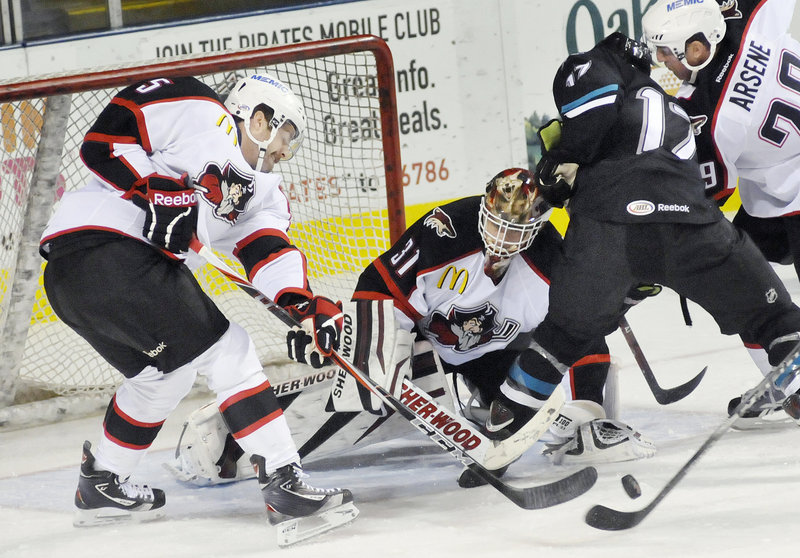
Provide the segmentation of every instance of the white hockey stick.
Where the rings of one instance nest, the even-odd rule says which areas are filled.
[[[523,509],[540,509],[568,501],[584,493],[594,485],[598,472],[592,467],[587,467],[563,479],[546,485],[524,488],[516,488],[505,483],[487,469],[500,467],[515,460],[534,444],[555,419],[563,403],[563,392],[556,390],[546,406],[537,412],[533,419],[512,437],[502,441],[489,440],[466,421],[457,421],[442,411],[431,397],[408,381],[404,381],[401,399],[396,398],[372,379],[334,351],[331,356],[334,363],[353,376],[358,382],[388,405],[512,501]],[[289,327],[299,327],[298,323],[281,307],[262,293],[251,283],[231,268],[195,237],[189,248],[196,253],[253,297],[266,305],[268,310]]]

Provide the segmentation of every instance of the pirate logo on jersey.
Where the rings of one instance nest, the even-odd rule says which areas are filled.
[[[491,303],[487,302],[480,307],[468,309],[463,309],[453,306],[446,315],[438,311],[434,311],[427,326],[428,333],[440,344],[451,348],[457,352],[466,352],[480,346],[493,341],[510,341],[517,333],[521,324],[513,320],[507,319],[501,324],[497,322],[497,310]]]
[[[431,214],[426,217],[424,221],[424,225],[434,230],[439,237],[443,237],[456,238],[456,232],[451,219],[450,216],[438,207],[436,207]]]
[[[234,224],[238,218],[246,209],[248,204],[254,193],[254,176],[241,172],[228,161],[222,169],[215,163],[209,163],[195,183],[197,189],[203,193],[203,197],[213,208],[213,213],[215,217],[230,224]]]

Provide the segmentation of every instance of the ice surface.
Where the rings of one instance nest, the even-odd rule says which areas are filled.
[[[609,338],[610,347],[621,366],[621,418],[655,441],[659,452],[650,460],[597,466],[600,476],[596,486],[578,499],[547,510],[527,511],[518,508],[489,486],[465,491],[455,484],[461,465],[417,433],[353,453],[306,462],[311,484],[351,488],[362,514],[352,525],[296,547],[278,549],[254,480],[219,487],[191,488],[179,484],[160,465],[171,457],[185,415],[201,403],[186,400],[167,422],[135,479],[166,489],[168,518],[155,523],[81,529],[72,527],[73,499],[82,440],[98,440],[101,416],[19,431],[0,432],[0,556],[7,557],[252,557],[278,553],[282,556],[320,558],[386,556],[601,558],[729,557],[796,554],[800,491],[800,430],[795,425],[767,431],[729,432],[706,453],[688,475],[642,524],[632,530],[612,533],[594,530],[582,521],[587,510],[598,502],[623,511],[643,508],[724,419],[728,400],[755,385],[761,377],[737,338],[722,336],[709,316],[690,302],[694,324],[690,329],[683,324],[677,295],[668,291],[630,311],[628,318],[662,387],[682,384],[708,364],[708,374],[695,392],[681,402],[662,407],[655,402],[619,332]],[[522,486],[560,479],[576,468],[551,466],[535,447],[509,469],[506,479]],[[627,472],[636,476],[644,493],[638,500],[627,498],[620,481]],[[800,287],[791,267],[779,268],[796,300],[800,300]]]

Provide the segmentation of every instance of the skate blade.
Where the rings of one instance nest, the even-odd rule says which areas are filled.
[[[84,510],[79,509],[75,514],[73,520],[74,527],[89,527],[130,523],[139,523],[159,520],[165,516],[163,508],[159,508],[155,510],[141,511],[132,511],[114,508],[100,508],[96,509]]]
[[[344,526],[355,520],[359,513],[353,502],[349,502],[326,511],[320,514],[288,520],[275,525],[277,533],[278,547],[286,547],[312,538],[339,527]]]
[[[792,418],[781,407],[768,409],[758,416],[750,417],[741,417],[737,419],[731,427],[734,430],[741,431],[781,429],[796,424]]]
[[[739,431],[764,430],[774,430],[787,428],[798,424],[784,412],[774,412],[761,417],[745,418],[740,418],[730,427],[734,430]]]

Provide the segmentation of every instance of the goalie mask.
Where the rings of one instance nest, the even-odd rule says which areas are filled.
[[[644,15],[642,22],[644,35],[643,39],[654,54],[659,47],[668,48],[683,65],[693,73],[690,82],[694,81],[696,72],[707,66],[713,58],[718,44],[725,37],[726,25],[720,6],[715,1],[684,3],[677,3],[672,0],[660,0],[650,7]],[[703,38],[710,46],[710,53],[706,60],[696,66],[686,62],[686,43]]]
[[[547,220],[552,210],[549,204],[539,195],[533,174],[527,170],[519,168],[511,168],[500,172],[488,182],[479,212],[479,230],[485,246],[487,255],[497,260],[509,260],[515,254],[528,248],[539,230]]]
[[[290,142],[289,154],[281,159],[288,160],[297,152],[304,137],[306,126],[306,117],[303,104],[290,88],[279,80],[267,74],[254,74],[239,80],[228,95],[224,103],[225,107],[235,116],[245,121],[245,130],[248,136],[260,149],[261,154],[256,168],[260,168],[262,158],[271,142],[276,138],[278,131],[284,124],[289,123],[294,127],[294,133]],[[254,138],[250,130],[249,122],[254,112],[261,105],[265,105],[273,111],[269,124],[272,131],[266,141],[259,141]]]

